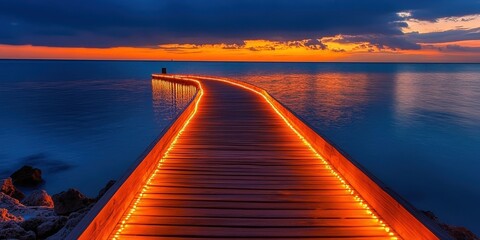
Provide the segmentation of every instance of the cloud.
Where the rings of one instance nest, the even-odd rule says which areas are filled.
[[[419,43],[438,43],[451,42],[467,40],[476,40],[480,39],[480,27],[473,29],[458,29],[439,32],[421,33],[415,32],[406,34],[406,37],[409,41]]]
[[[327,45],[326,45],[319,40],[317,39],[308,39],[310,40],[306,40],[303,45],[308,48],[314,50],[325,50],[327,49]]]
[[[415,43],[410,42],[406,38],[401,35],[391,35],[393,36],[385,35],[341,35],[340,39],[332,40],[339,43],[358,43],[362,44],[358,47],[362,48],[366,48],[371,49],[373,46],[379,49],[383,49],[388,48],[394,50],[402,49],[411,50],[417,50],[421,48],[421,46]],[[368,43],[370,44],[365,45],[360,43]]]
[[[444,47],[443,48],[439,48],[440,51],[445,52],[456,52],[473,53],[480,53],[480,47],[466,47],[454,44],[452,45],[447,45]]]
[[[436,19],[444,17],[458,17],[480,13],[480,0],[457,0],[453,1],[449,0],[437,0],[435,1],[425,0],[422,1],[417,1],[416,8],[412,8],[410,12],[412,16],[416,19],[430,21],[436,21]]]
[[[247,39],[262,39],[281,42],[298,41],[305,39],[320,39],[326,36],[334,36],[340,34],[348,36],[360,36],[365,39],[371,39],[376,46],[397,49],[417,49],[418,46],[402,36],[401,28],[405,26],[404,18],[398,12],[409,12],[413,18],[432,20],[439,17],[462,16],[480,11],[479,0],[459,0],[455,1],[439,0],[409,0],[401,1],[367,0],[320,1],[304,0],[289,1],[285,0],[212,0],[208,1],[192,0],[140,0],[136,1],[118,0],[97,0],[69,1],[45,0],[40,1],[20,0],[0,0],[0,44],[21,45],[29,44],[39,46],[90,47],[104,48],[121,46],[144,47],[156,47],[162,44],[217,44],[222,43],[229,47],[241,46]],[[313,44],[307,43],[311,48],[325,49],[321,42]]]

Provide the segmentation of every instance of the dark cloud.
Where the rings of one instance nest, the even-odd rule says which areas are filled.
[[[159,44],[178,43],[204,44],[211,43],[221,43],[242,45],[245,39],[265,39],[279,41],[291,41],[307,39],[313,39],[340,34],[348,35],[375,36],[381,38],[375,42],[379,46],[414,49],[416,45],[407,43],[400,30],[404,24],[396,13],[402,11],[411,11],[415,18],[433,20],[438,17],[459,16],[480,12],[480,5],[478,0],[458,0],[454,1],[422,0],[389,1],[381,0],[332,0],[324,1],[302,0],[291,1],[283,0],[212,0],[208,1],[198,0],[140,0],[136,1],[116,0],[93,1],[95,0],[70,1],[44,0],[40,1],[20,0],[0,0],[0,44],[27,44],[47,46],[101,47],[132,46],[153,47]],[[320,48],[325,47],[320,44],[314,44]]]
[[[418,44],[408,41],[404,36],[400,35],[391,35],[393,36],[385,35],[345,35],[340,39],[334,41],[341,43],[361,43],[368,42],[369,47],[375,46],[380,49],[389,48],[396,50],[399,49],[404,49],[417,50],[421,48]]]
[[[448,45],[443,48],[440,49],[440,51],[449,52],[459,52],[476,53],[480,53],[480,47],[467,47],[456,45]]]
[[[422,34],[414,32],[415,33],[410,33],[406,34],[406,37],[409,41],[419,43],[439,43],[459,41],[466,40],[476,40],[480,39],[480,27],[473,29],[459,29],[440,32],[422,33]]]
[[[418,3],[417,8],[410,9],[412,14],[414,18],[421,20],[434,21],[439,18],[446,17],[459,17],[468,15],[479,14],[480,12],[480,0],[447,0],[425,1],[419,0]]]
[[[454,44],[450,44],[448,45],[439,46],[433,45],[423,45],[422,48],[427,49],[431,49],[436,50],[441,52],[450,53],[480,53],[480,47],[470,47],[462,46]]]
[[[327,49],[327,45],[326,45],[317,39],[309,39],[303,44],[310,49],[315,50],[323,50]]]

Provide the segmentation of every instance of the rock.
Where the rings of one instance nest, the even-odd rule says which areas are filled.
[[[452,236],[456,239],[459,240],[480,240],[480,238],[473,233],[473,232],[468,229],[464,227],[453,226],[446,224],[440,224],[440,226],[444,229]]]
[[[110,180],[106,185],[105,187],[100,190],[98,196],[96,198],[97,202],[113,185],[114,185],[116,181],[114,180]]]
[[[56,232],[62,228],[63,228],[66,223],[68,218],[64,216],[59,216],[61,217],[52,217],[40,224],[37,228],[37,236],[40,238],[44,238],[56,233]]]
[[[50,208],[54,206],[54,203],[51,196],[44,190],[35,190],[26,198],[22,201],[23,204],[29,206],[41,206],[50,207]]]
[[[18,201],[18,199],[13,198],[3,193],[0,193],[0,208],[2,208],[6,209],[10,212],[18,210],[22,210],[26,208],[25,206]]]
[[[27,231],[37,231],[37,227],[41,225],[43,223],[49,221],[53,221],[59,217],[53,212],[53,209],[51,209],[47,212],[43,211],[33,217],[31,217],[22,222],[20,222],[20,226]]]
[[[14,186],[11,178],[7,178],[7,179],[0,180],[0,192],[4,193],[9,196],[10,196],[19,200],[22,200],[25,196],[23,193]]]
[[[68,235],[89,211],[93,205],[90,205],[89,207],[82,209],[77,212],[72,213],[70,214],[66,223],[65,226],[56,233],[53,235],[47,238],[47,240],[60,240],[67,239]]]
[[[45,220],[44,218],[40,217],[34,217],[36,218],[31,218],[26,220],[22,222],[20,222],[20,226],[27,231],[36,231],[37,227],[42,224]]]
[[[20,226],[19,224],[14,221],[8,221],[6,222],[0,222],[0,239],[10,239],[31,240],[35,240],[36,236],[34,232],[32,231],[27,231]]]
[[[43,190],[39,190],[35,191],[25,199],[24,203],[31,205],[44,205],[42,206],[25,206],[16,199],[9,196],[4,193],[0,193],[0,239],[61,239],[65,239],[70,232],[81,220],[93,205],[93,200],[88,198],[75,189],[68,189],[70,190],[55,195],[51,197]],[[53,207],[54,205],[58,205],[62,208],[56,208],[57,212],[64,215],[71,214],[68,216],[60,216],[56,214]]]
[[[11,176],[13,183],[22,186],[26,186],[30,187],[35,186],[43,182],[42,176],[41,175],[42,173],[40,169],[31,167],[26,165],[21,168],[12,174]]]
[[[51,216],[55,214],[52,208],[40,207],[28,207],[20,203],[18,200],[11,197],[3,193],[0,193],[0,208],[4,208],[8,210],[9,213],[14,215],[18,217],[27,218],[42,217],[46,217]]]
[[[438,223],[439,220],[437,216],[431,211],[420,211],[430,219]]]
[[[480,240],[480,238],[473,233],[473,232],[468,229],[464,227],[453,226],[448,224],[442,223],[434,213],[430,211],[422,211],[422,213],[435,222],[450,235],[453,237],[457,240]]]
[[[88,198],[77,190],[75,189],[70,189],[57,194],[53,195],[54,207],[54,211],[59,215],[67,215],[78,210],[86,207],[93,203],[93,200]]]
[[[18,222],[23,220],[23,218],[22,217],[18,217],[8,212],[8,210],[4,208],[0,208],[0,222],[13,221]]]

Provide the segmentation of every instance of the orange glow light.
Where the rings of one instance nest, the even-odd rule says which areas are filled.
[[[267,92],[261,92],[247,85],[241,84],[229,79],[209,77],[202,77],[200,78],[204,79],[224,82],[247,90],[259,95],[270,105],[272,109],[299,138],[314,154],[339,181],[343,187],[365,211],[370,216],[372,220],[380,224],[386,233],[387,232],[391,240],[397,240],[398,238],[392,230],[375,212],[368,204],[334,168],[330,164],[327,160],[320,155],[312,145],[292,124],[271,101]],[[200,102],[204,94],[201,82],[192,78],[194,77],[198,78],[200,76],[178,75],[171,75],[169,76],[161,75],[162,78],[180,79],[184,81],[192,81],[199,85],[199,96],[198,101],[195,102],[195,107],[193,112],[177,134],[159,162],[156,169],[147,181],[138,195],[131,208],[125,216],[120,222],[118,229],[112,239],[118,239],[121,233],[125,228],[126,223],[128,220],[136,210],[138,204],[147,190],[149,185],[154,177],[158,174],[166,158],[175,145],[179,137],[185,130],[188,125],[197,112],[199,107]]]
[[[380,223],[384,230],[391,236],[391,240],[396,240],[398,239],[395,234],[387,224],[377,216],[373,209],[369,206],[367,202],[361,198],[361,197],[339,173],[331,166],[329,162],[320,155],[312,145],[302,134],[297,131],[289,121],[275,106],[269,99],[266,94],[259,91],[246,85],[240,84],[228,79],[221,78],[205,77],[203,76],[200,78],[223,82],[243,88],[259,95],[265,99],[265,100],[272,108],[283,120],[287,125],[300,139],[315,155],[319,159],[325,164],[327,169],[341,182],[346,191],[352,195],[357,203],[370,215],[372,219]],[[179,75],[180,78],[185,79],[191,79],[187,77],[196,77],[194,76],[183,76]]]
[[[151,175],[147,181],[138,195],[137,199],[136,199],[131,208],[124,218],[120,221],[120,225],[118,229],[114,235],[112,239],[118,239],[120,234],[124,230],[126,223],[128,220],[136,210],[138,204],[147,190],[148,190],[148,186],[152,180],[157,174],[162,166],[165,159],[173,148],[179,137],[183,132],[197,112],[200,103],[204,93],[202,86],[199,81],[191,79],[182,79],[185,80],[195,82],[199,88],[198,92],[199,96],[198,100],[195,103],[195,107],[193,112],[185,122],[180,130],[174,138],[167,150],[159,161],[155,170]]]

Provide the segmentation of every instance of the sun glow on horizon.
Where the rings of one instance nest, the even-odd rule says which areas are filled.
[[[227,44],[223,43],[213,44],[165,44],[152,47],[123,47],[101,48],[67,47],[55,47],[24,45],[0,45],[0,58],[7,59],[55,59],[78,60],[151,60],[174,61],[239,61],[298,62],[346,62],[350,61],[369,62],[410,62],[414,61],[425,62],[440,62],[444,61],[461,62],[478,62],[480,58],[477,52],[470,53],[464,49],[460,49],[458,46],[474,48],[480,47],[480,40],[473,40],[447,43],[429,44],[420,44],[421,50],[403,50],[380,46],[364,41],[354,42],[347,39],[355,36],[336,35],[331,37],[325,37],[318,39],[307,39],[295,41],[275,41],[260,39],[243,41],[243,44]]]

